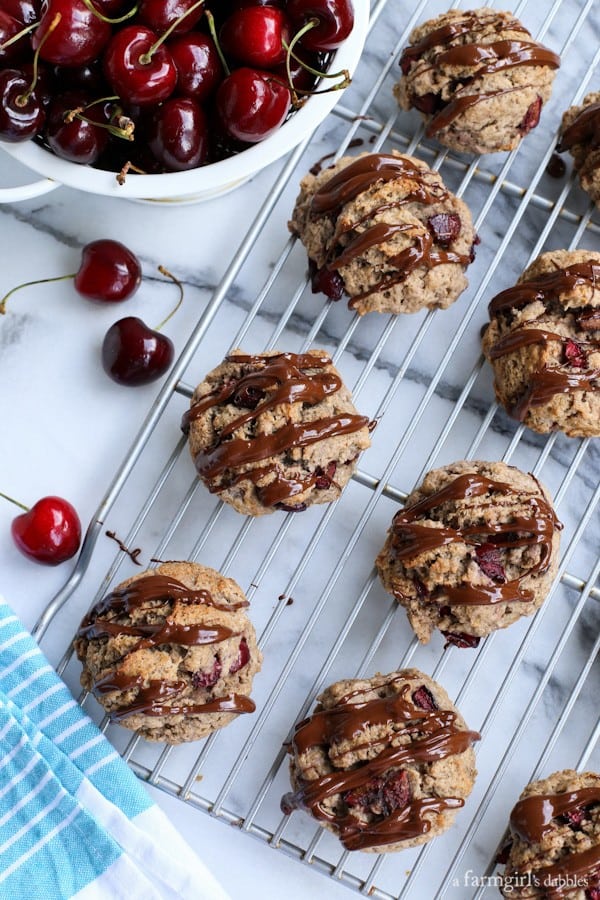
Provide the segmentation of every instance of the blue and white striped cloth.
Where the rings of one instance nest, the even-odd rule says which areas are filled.
[[[163,900],[228,900],[227,895],[169,822],[107,740],[81,709],[9,606],[0,599],[0,900],[66,900],[75,896],[80,900]]]

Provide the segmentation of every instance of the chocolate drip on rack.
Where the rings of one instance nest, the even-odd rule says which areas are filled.
[[[462,543],[475,548],[491,546],[495,551],[508,550],[540,544],[540,559],[517,579],[505,580],[500,574],[493,579],[498,581],[491,587],[463,583],[456,586],[439,585],[436,592],[446,606],[463,605],[467,606],[517,602],[530,602],[533,598],[532,591],[522,588],[522,581],[526,576],[546,571],[550,565],[553,531],[561,526],[552,509],[542,496],[531,494],[527,495],[527,503],[531,511],[529,516],[511,515],[511,521],[491,523],[483,521],[477,524],[452,527],[434,527],[416,521],[444,503],[457,502],[498,493],[508,496],[516,494],[515,489],[509,485],[476,473],[469,473],[457,477],[446,486],[397,513],[392,526],[394,551],[398,560],[408,560],[424,553],[431,552],[453,543]],[[495,505],[492,499],[482,507],[482,513]]]
[[[344,846],[350,850],[364,849],[410,839],[426,834],[431,828],[434,820],[446,810],[461,808],[465,800],[457,797],[412,799],[408,784],[395,801],[384,805],[382,812],[370,823],[354,815],[350,806],[350,797],[368,791],[371,784],[381,785],[391,770],[395,770],[392,777],[402,777],[402,766],[426,764],[464,752],[480,737],[478,733],[460,729],[456,725],[456,714],[450,711],[420,708],[408,698],[409,685],[405,685],[400,692],[393,696],[352,703],[352,699],[365,691],[354,691],[340,699],[333,708],[318,711],[296,726],[292,744],[295,755],[300,756],[316,746],[329,747],[343,741],[359,739],[353,749],[373,748],[384,745],[376,756],[349,770],[336,770],[313,780],[301,779],[299,789],[282,797],[282,809],[286,814],[297,808],[307,808],[317,820],[327,822],[334,826]],[[370,726],[394,725],[389,737],[366,738],[366,731]],[[336,812],[325,807],[324,802],[338,793],[347,806],[347,812]],[[392,744],[392,740],[400,740],[419,731],[419,737],[405,744]]]
[[[449,195],[443,186],[434,180],[427,181],[427,171],[417,166],[408,158],[382,154],[371,154],[360,157],[336,174],[316,191],[311,202],[312,216],[335,216],[341,208],[375,185],[403,178],[410,180],[411,186],[398,201],[386,202],[369,210],[366,215],[338,230],[333,242],[339,249],[333,252],[325,268],[334,271],[346,266],[372,247],[386,243],[398,233],[415,232],[414,244],[389,259],[396,271],[349,301],[351,308],[374,293],[387,290],[401,282],[417,267],[422,265],[430,268],[441,264],[454,263],[466,266],[472,261],[470,255],[433,249],[434,239],[429,231],[416,225],[387,223],[383,221],[366,224],[384,211],[415,202],[430,205],[446,200]],[[342,235],[366,225],[365,229],[360,231],[343,247],[337,243]]]
[[[256,399],[255,407],[243,413],[221,430],[217,442],[211,447],[198,453],[195,458],[196,470],[212,492],[220,492],[246,479],[255,484],[270,476],[268,483],[258,488],[259,497],[265,506],[284,504],[317,483],[324,476],[318,471],[292,476],[283,474],[275,462],[248,469],[244,468],[295,448],[300,448],[333,437],[356,432],[370,425],[369,418],[353,414],[342,414],[306,422],[289,421],[271,434],[260,434],[251,438],[232,437],[235,431],[272,408],[297,403],[315,405],[340,390],[342,383],[337,373],[328,370],[332,360],[326,355],[282,353],[270,356],[232,355],[227,360],[255,368],[196,401],[183,417],[182,428],[187,432],[191,423],[214,406],[231,403],[241,406]],[[310,368],[318,371],[309,374]],[[263,399],[268,391],[269,399]]]
[[[523,422],[531,408],[550,402],[555,395],[584,391],[597,392],[600,388],[600,369],[585,368],[586,362],[585,350],[590,349],[595,352],[600,346],[600,341],[588,337],[587,332],[600,330],[600,310],[592,308],[588,310],[570,310],[579,328],[585,332],[587,337],[575,343],[577,360],[573,363],[544,366],[529,374],[526,390],[512,403],[509,413]],[[546,305],[560,295],[588,285],[592,293],[600,283],[600,266],[590,261],[573,265],[542,276],[536,280],[523,282],[498,294],[489,304],[490,316],[505,314],[537,301]],[[489,357],[493,360],[535,343],[561,342],[566,352],[573,339],[542,328],[531,328],[529,321],[496,341],[489,351]]]
[[[440,51],[429,60],[431,66],[451,66],[475,68],[473,75],[461,80],[459,92],[473,84],[477,79],[518,66],[547,66],[557,69],[560,65],[560,56],[537,42],[528,40],[504,39],[483,43],[474,42],[452,44],[466,35],[482,33],[489,25],[495,25],[495,31],[517,31],[531,37],[528,31],[516,20],[505,22],[494,16],[488,16],[481,19],[467,13],[464,18],[436,29],[415,45],[407,47],[403,53],[400,62],[403,73],[407,73],[412,63],[417,61],[428,51],[440,46]],[[455,95],[450,101],[444,102],[440,95],[434,94],[435,102],[442,105],[430,120],[426,129],[427,136],[431,137],[449,125],[472,106],[506,92],[505,90]]]
[[[95,605],[82,621],[76,636],[89,641],[118,636],[139,637],[138,641],[124,653],[120,660],[121,665],[135,651],[171,644],[187,647],[219,643],[242,634],[222,625],[188,624],[174,621],[169,615],[176,603],[207,606],[219,610],[234,611],[248,606],[248,600],[231,605],[216,602],[209,591],[192,589],[170,576],[157,574],[144,576],[108,594]],[[147,680],[141,675],[128,675],[122,669],[111,673],[93,684],[93,692],[99,694],[137,690],[135,698],[131,703],[112,711],[109,718],[117,721],[139,712],[152,716],[211,712],[253,712],[255,704],[246,697],[233,694],[201,704],[179,703],[175,702],[186,687],[186,681]],[[154,611],[163,618],[162,622],[130,625],[117,620],[138,610]],[[161,608],[168,605],[170,613],[162,613]]]
[[[531,795],[519,801],[513,809],[510,818],[510,831],[521,840],[529,844],[539,843],[554,829],[554,819],[579,812],[587,807],[600,803],[600,788],[586,788],[554,794],[539,794]],[[530,870],[518,869],[519,872],[530,872],[535,878],[535,883],[544,887],[544,896],[552,900],[560,900],[572,892],[574,884],[595,888],[600,887],[600,846],[594,846],[582,851],[570,853],[551,865]]]

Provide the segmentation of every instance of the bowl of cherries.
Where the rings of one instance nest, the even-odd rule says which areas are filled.
[[[197,202],[228,192],[305,140],[326,117],[349,84],[363,48],[368,25],[368,0],[207,0],[2,0],[0,7],[0,147],[46,179],[23,189],[23,199],[62,184],[96,194],[157,201]],[[18,199],[18,188],[5,193],[4,199]]]

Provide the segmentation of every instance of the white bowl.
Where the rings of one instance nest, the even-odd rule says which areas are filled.
[[[100,195],[167,203],[186,203],[207,200],[233,190],[268,165],[286,154],[313,132],[335,106],[344,91],[335,91],[313,96],[270,137],[227,159],[188,171],[153,175],[128,174],[123,186],[117,183],[115,173],[73,163],[60,158],[31,141],[15,144],[0,142],[0,148],[35,172],[44,176],[44,180],[21,188],[0,189],[0,202],[12,202],[46,192],[61,185]],[[348,70],[352,76],[360,58],[368,30],[369,8],[368,0],[354,0],[355,23],[352,32],[335,54],[330,65],[330,71]]]

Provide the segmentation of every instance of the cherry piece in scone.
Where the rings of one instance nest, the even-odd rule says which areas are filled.
[[[67,500],[57,496],[43,497],[30,509],[4,494],[0,494],[4,498],[22,508],[24,512],[15,517],[11,525],[11,531],[14,542],[19,550],[27,557],[40,563],[48,565],[57,565],[73,557],[78,551],[81,540],[81,525],[77,512]]]
[[[79,269],[74,277],[74,286],[81,295],[89,299],[104,302],[118,302],[130,298],[140,286],[142,274],[140,262],[136,255],[120,242],[109,239],[99,239],[85,245],[82,251],[82,259]]]
[[[351,0],[288,0],[286,11],[295,28],[300,29],[314,23],[302,36],[301,43],[304,48],[314,51],[322,51],[333,50],[339,47],[351,33],[354,25],[354,12]]]
[[[115,92],[124,103],[142,106],[153,105],[165,100],[173,93],[177,80],[177,71],[170,53],[163,44],[157,45],[160,39],[152,30],[140,25],[130,25],[115,32],[104,53],[103,60],[105,77]]]
[[[96,15],[80,0],[45,0],[39,26],[33,34],[32,43],[34,50],[40,48],[41,59],[54,64],[69,66],[82,66],[96,59],[107,44],[111,35],[111,27]],[[57,14],[61,16],[58,25],[49,33]]]
[[[161,377],[169,369],[174,357],[174,345],[168,337],[149,327],[139,318],[131,316],[116,321],[108,330],[102,345],[102,362],[105,372],[117,383],[128,386],[138,386],[147,384]]]
[[[288,18],[281,9],[271,6],[249,6],[235,12],[227,18],[220,30],[219,37],[222,49],[228,58],[230,57],[245,65],[268,69],[285,61],[286,53],[284,43],[289,45],[291,38],[291,30]]]
[[[232,72],[220,85],[216,97],[216,104],[219,117],[227,133],[238,140],[253,143],[261,141],[277,130],[286,118],[291,104],[290,90],[269,72],[247,67],[240,67]]]
[[[30,81],[23,72],[15,69],[1,69],[0,74],[0,139],[13,143],[29,140],[40,131],[45,120],[45,113],[39,97],[36,91],[30,92]]]
[[[190,97],[200,102],[204,102],[215,90],[224,77],[224,70],[214,43],[211,37],[200,32],[192,32],[174,37],[167,45],[177,71],[177,93]]]
[[[149,129],[148,144],[156,160],[168,171],[182,171],[200,166],[206,161],[208,148],[208,130],[206,116],[203,110],[196,101],[190,98],[171,98],[159,106],[154,113]]]

